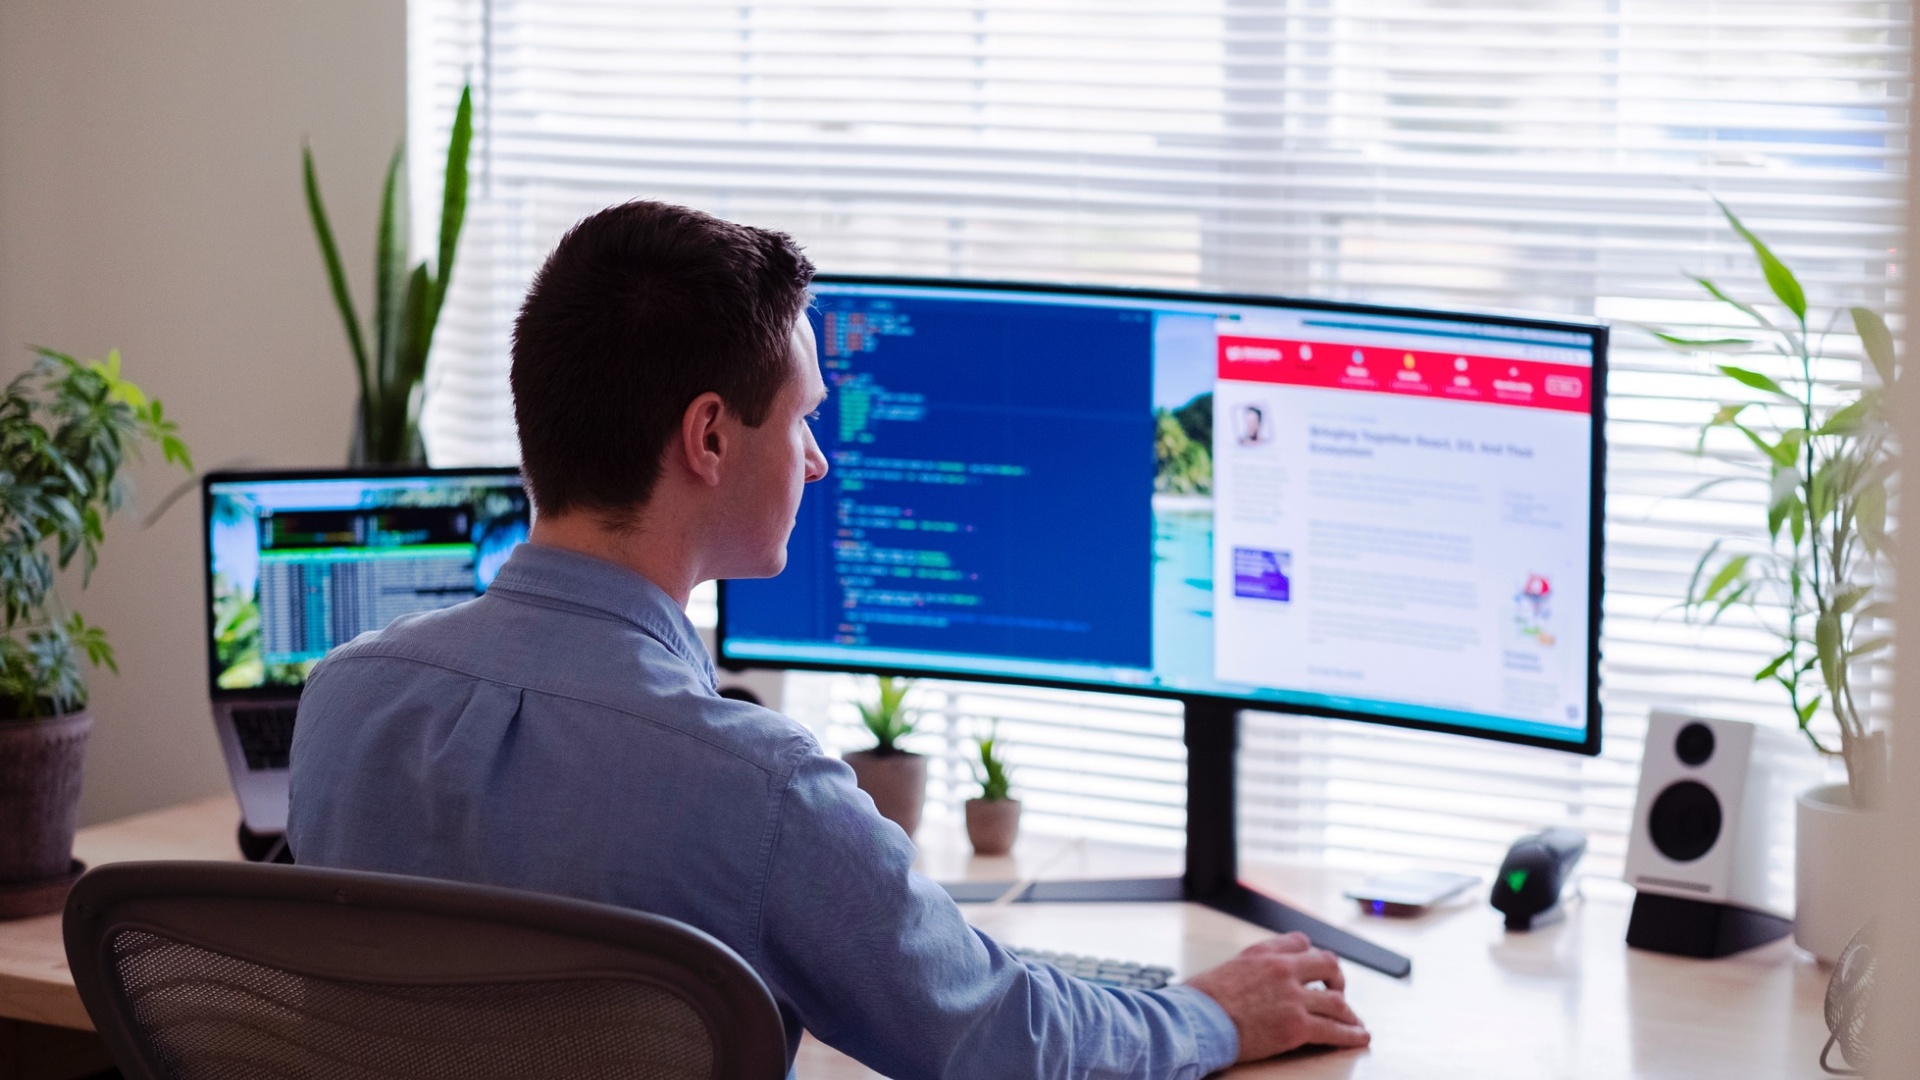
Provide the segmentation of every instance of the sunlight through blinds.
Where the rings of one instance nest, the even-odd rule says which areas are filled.
[[[1675,609],[1698,554],[1715,536],[1759,530],[1764,492],[1734,484],[1686,497],[1725,467],[1691,455],[1698,426],[1731,391],[1705,356],[1670,353],[1633,327],[1651,322],[1710,337],[1729,318],[1681,274],[1704,273],[1753,298],[1764,286],[1708,196],[1725,198],[1800,272],[1817,305],[1890,307],[1899,288],[1910,22],[1907,4],[1820,0],[1390,0],[1001,0],[873,3],[412,0],[410,110],[414,146],[442,146],[461,80],[477,84],[476,196],[429,377],[426,435],[436,465],[516,460],[505,374],[510,319],[537,263],[569,223],[600,206],[635,197],[670,200],[794,234],[824,270],[1172,286],[1597,317],[1613,324],[1603,683],[1607,751],[1597,760],[1359,725],[1263,714],[1246,716],[1241,815],[1248,853],[1365,865],[1420,861],[1485,868],[1520,830],[1571,822],[1595,833],[1591,870],[1617,872],[1647,710],[1654,703],[1771,723],[1789,722],[1779,695],[1750,681],[1771,641],[1750,615],[1695,628]],[[1049,822],[1149,842],[1178,842],[1181,803],[1160,764],[1180,764],[1177,716],[1167,705],[928,683],[939,705],[925,744],[957,778],[965,739],[947,736],[996,714]],[[799,690],[819,697],[830,745],[851,747],[850,678],[817,677]],[[1858,349],[1839,327],[1829,341],[1832,379],[1856,378]],[[414,158],[415,206],[432,205],[432,154]]]

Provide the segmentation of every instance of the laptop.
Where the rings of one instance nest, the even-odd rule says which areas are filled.
[[[480,596],[515,546],[527,538],[532,516],[517,470],[510,468],[220,472],[202,480],[209,690],[217,730],[246,830],[263,837],[284,833],[288,811],[288,760],[297,705],[307,674],[329,650],[407,614],[444,608]]]

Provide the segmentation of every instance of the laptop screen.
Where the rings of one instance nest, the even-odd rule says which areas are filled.
[[[315,663],[334,647],[407,614],[447,607],[479,596],[530,528],[529,504],[516,469],[431,470],[411,472],[227,472],[208,474],[203,489],[211,691],[217,697],[279,689],[297,692]]]

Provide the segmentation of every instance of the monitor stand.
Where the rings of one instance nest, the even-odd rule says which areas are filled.
[[[1186,866],[1183,878],[1035,881],[1011,902],[1193,902],[1279,933],[1302,932],[1316,945],[1355,963],[1398,978],[1410,975],[1411,960],[1243,885],[1237,875],[1235,772],[1239,703],[1208,698],[1186,698],[1184,739],[1188,752],[1188,789]],[[956,902],[975,903],[999,901],[1017,882],[969,881],[942,884]]]

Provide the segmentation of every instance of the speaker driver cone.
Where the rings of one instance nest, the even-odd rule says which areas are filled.
[[[1659,852],[1675,862],[1690,862],[1706,854],[1714,845],[1721,831],[1723,818],[1720,802],[1713,792],[1703,784],[1689,780],[1672,784],[1658,796],[1650,811],[1648,825],[1650,838]]]

